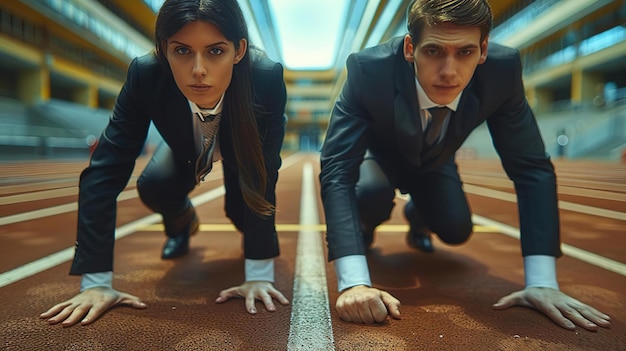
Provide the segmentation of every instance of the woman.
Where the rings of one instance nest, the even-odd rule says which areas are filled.
[[[188,252],[190,235],[198,230],[199,222],[188,195],[210,170],[214,161],[222,160],[225,190],[225,212],[244,236],[246,282],[239,286],[222,291],[216,301],[224,302],[233,297],[244,297],[247,312],[256,314],[255,299],[261,299],[269,311],[275,310],[272,298],[285,305],[289,301],[272,286],[274,270],[273,260],[279,253],[274,221],[275,187],[281,162],[280,151],[284,137],[286,92],[282,74],[282,66],[249,49],[247,27],[236,0],[167,0],[157,15],[155,35],[156,52],[132,60],[128,72],[127,79],[118,97],[109,123],[102,135],[88,167],[81,173],[76,251],[70,274],[82,276],[80,293],[69,300],[54,306],[40,315],[52,324],[72,325],[80,321],[84,325],[91,323],[106,310],[117,305],[129,305],[139,309],[147,307],[139,298],[113,289],[112,280],[116,198],[126,185],[146,138],[151,121],[165,140],[157,148],[151,160],[137,181],[137,188],[143,202],[154,211],[162,215],[167,239],[162,252],[162,259],[181,257]]]

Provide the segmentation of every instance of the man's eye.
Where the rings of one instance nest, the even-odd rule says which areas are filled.
[[[469,56],[474,52],[471,50],[463,50],[459,52],[459,55],[462,56]]]
[[[439,54],[439,50],[438,49],[430,48],[431,49],[426,49],[425,51],[427,55],[431,56],[435,56]]]

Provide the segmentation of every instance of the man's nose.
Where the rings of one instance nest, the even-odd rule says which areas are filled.
[[[457,63],[454,57],[455,56],[450,55],[446,56],[443,62],[441,69],[441,75],[447,77],[453,77],[456,73],[456,67]]]

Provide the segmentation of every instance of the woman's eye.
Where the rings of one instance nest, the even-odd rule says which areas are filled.
[[[222,49],[218,48],[211,48],[209,51],[210,54],[213,55],[219,55],[223,53],[224,51]]]
[[[185,55],[189,53],[189,49],[185,47],[179,47],[174,49],[177,54],[184,55]]]

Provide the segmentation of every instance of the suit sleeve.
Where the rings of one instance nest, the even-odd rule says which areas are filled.
[[[261,141],[267,177],[265,199],[270,203],[276,206],[276,186],[278,179],[278,172],[282,164],[280,153],[283,143],[286,125],[285,107],[286,103],[286,90],[282,65],[278,63],[271,63],[268,67],[258,68],[253,76],[255,89],[254,99],[258,130]],[[265,218],[259,215],[246,206],[239,186],[234,180],[238,179],[236,172],[236,167],[229,167],[225,165],[223,169],[225,173],[226,201],[226,212],[238,228],[244,235],[244,255],[246,259],[260,260],[275,257],[280,254],[275,224],[275,213]]]
[[[137,73],[140,67],[134,59],[129,68],[127,78],[116,101],[110,120],[102,134],[91,158],[89,166],[81,173],[79,185],[78,218],[76,249],[70,273],[74,275],[109,271],[113,271],[113,251],[115,236],[117,197],[127,184],[135,164],[136,159],[140,153],[146,140],[150,119],[139,112],[137,95],[138,85]]]
[[[356,55],[351,55],[347,61],[347,67],[348,77],[332,111],[324,143],[321,152],[321,171],[320,175],[321,193],[327,224],[328,261],[332,261],[337,258],[350,255],[365,255],[365,250],[362,237],[360,233],[360,224],[355,192],[355,188],[359,175],[359,167],[366,151],[370,124],[370,117],[363,105],[360,95],[360,90],[363,85],[360,64]]]
[[[522,251],[523,256],[532,255],[541,255],[560,256],[559,218],[557,201],[556,178],[553,166],[545,148],[537,123],[525,97],[522,79],[522,66],[518,53],[514,60],[514,66],[511,72],[514,84],[511,97],[486,121],[493,139],[494,145],[502,161],[503,167],[514,184],[517,196],[520,226]]]

